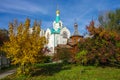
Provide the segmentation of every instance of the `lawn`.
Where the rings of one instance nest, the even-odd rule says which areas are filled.
[[[119,68],[111,67],[106,67],[102,68],[104,67],[87,66],[74,65],[72,64],[73,65],[69,64],[67,65],[61,64],[57,64],[53,63],[55,64],[48,64],[42,65],[44,64],[38,64],[36,65],[37,67],[35,71],[32,76],[23,76],[15,77],[15,74],[9,76],[1,80],[120,80],[120,70]]]

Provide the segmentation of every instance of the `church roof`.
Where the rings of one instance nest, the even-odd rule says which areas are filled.
[[[79,36],[80,35],[78,31],[75,31],[73,34],[73,36]]]
[[[77,36],[80,35],[78,29],[78,24],[76,22],[74,25],[74,31],[73,36]]]
[[[52,28],[51,30],[51,34],[60,34],[61,29],[59,28],[56,30]]]

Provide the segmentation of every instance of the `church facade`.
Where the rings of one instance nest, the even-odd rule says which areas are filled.
[[[47,28],[46,32],[45,30],[45,36],[48,41],[48,44],[46,46],[50,51],[50,53],[55,53],[55,51],[54,51],[56,46],[60,44],[67,44],[67,40],[69,39],[71,34],[69,29],[65,26],[63,24],[61,20],[60,19],[60,11],[58,10],[56,10],[56,18],[54,22],[53,20],[53,26],[50,30],[50,28]]]

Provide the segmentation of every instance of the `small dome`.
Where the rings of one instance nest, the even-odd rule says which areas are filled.
[[[78,24],[76,23],[74,23],[74,26],[78,26]]]
[[[60,14],[60,11],[58,10],[56,10],[56,14]]]

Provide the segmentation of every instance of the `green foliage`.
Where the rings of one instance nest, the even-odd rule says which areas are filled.
[[[86,60],[87,64],[94,65],[109,65],[120,66],[120,49],[119,45],[120,39],[120,35],[114,31],[110,31],[103,28],[99,26],[100,27],[95,27],[94,24],[93,20],[88,27],[87,25],[88,32],[89,30],[90,35],[92,35],[92,37],[84,38],[84,39],[80,41],[79,45],[79,49],[80,51],[85,50],[87,50],[88,51],[86,56],[83,57],[83,61]]]
[[[18,72],[17,70],[18,75],[21,74],[29,74],[31,69],[32,68],[28,68],[32,65],[38,62],[41,62],[42,60],[41,56],[45,55],[42,52],[42,48],[43,50],[45,43],[46,45],[46,41],[45,37],[41,36],[40,35],[40,28],[41,26],[39,24],[35,25],[33,25],[33,32],[30,32],[30,19],[27,18],[24,24],[22,23],[20,23],[17,27],[16,25],[16,30],[15,32],[14,28],[15,30],[14,25],[15,24],[17,23],[10,23],[9,26],[9,35],[10,39],[9,41],[4,43],[3,50],[7,53],[7,57],[10,58],[12,63],[16,65],[16,64],[20,66],[19,67]]]
[[[57,54],[56,52],[53,59],[56,60],[61,60],[66,63],[67,61],[68,63],[71,57],[70,51],[66,48],[60,48],[58,49],[57,50]]]
[[[42,61],[38,62],[41,63],[50,63],[52,61],[52,57],[50,56],[43,56],[45,55],[41,56]]]
[[[110,29],[109,30],[113,31],[113,30],[119,33],[120,33],[120,9],[116,9],[118,10],[108,12],[107,14],[101,15],[100,14],[98,21],[99,19],[99,23],[106,29]]]
[[[86,66],[80,66],[70,65],[54,64],[45,64],[41,66],[42,65],[38,64],[38,70],[37,68],[34,76],[20,76],[16,77],[15,74],[8,76],[5,78],[1,80],[119,80],[120,78],[120,69],[111,67],[107,67],[103,68],[102,67]],[[42,66],[44,71],[40,70],[40,69]]]
[[[77,52],[76,58],[77,62],[81,64],[86,65],[88,60],[87,61],[87,56],[86,56],[88,52],[86,51],[88,50],[84,50],[80,51],[78,54]]]
[[[116,45],[119,49],[120,47],[120,42],[117,42]]]

